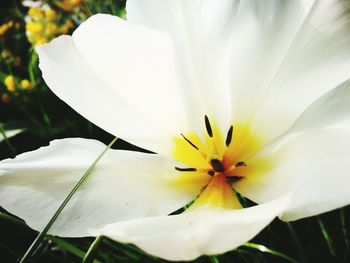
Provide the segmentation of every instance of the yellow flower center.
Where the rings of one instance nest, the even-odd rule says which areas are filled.
[[[175,167],[176,170],[182,172],[176,182],[180,186],[189,188],[203,184],[203,190],[192,205],[190,209],[205,206],[231,208],[242,208],[234,189],[234,184],[239,181],[244,179],[249,173],[249,163],[247,159],[260,148],[261,144],[259,140],[248,125],[235,123],[228,128],[224,137],[216,124],[211,123],[207,115],[204,119],[205,127],[205,133],[204,138],[200,138],[197,133],[182,134],[174,139],[175,146],[174,147],[173,155],[176,160],[184,164],[184,167]]]

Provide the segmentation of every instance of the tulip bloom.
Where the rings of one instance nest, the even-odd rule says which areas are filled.
[[[350,33],[349,3],[345,1],[283,0],[129,0],[127,4],[127,21],[108,15],[95,15],[82,24],[71,36],[63,36],[37,48],[44,79],[54,93],[83,116],[108,132],[155,153],[151,154],[110,149],[97,165],[91,176],[78,191],[51,229],[50,234],[73,237],[102,234],[121,242],[130,242],[152,254],[170,260],[190,260],[204,254],[217,254],[233,249],[252,238],[276,216],[287,221],[311,216],[347,205],[350,200],[350,81]],[[4,208],[22,218],[34,229],[42,229],[72,187],[105,147],[98,141],[76,138],[54,140],[50,145],[0,163],[0,201]],[[237,193],[259,204],[249,208],[242,208]],[[189,204],[189,208],[177,215],[169,214]]]

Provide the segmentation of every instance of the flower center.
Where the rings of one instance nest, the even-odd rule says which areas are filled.
[[[237,198],[234,188],[234,184],[238,181],[243,180],[248,173],[249,169],[249,163],[245,160],[260,147],[257,137],[251,131],[250,126],[239,124],[231,125],[223,137],[216,123],[211,123],[207,114],[204,118],[205,128],[204,138],[200,138],[196,133],[183,134],[175,139],[175,145],[173,154],[175,159],[188,166],[186,167],[174,167],[177,171],[181,172],[180,179],[181,183],[187,187],[202,185],[202,191],[191,207],[204,206],[216,206],[228,208],[240,208],[241,206]]]

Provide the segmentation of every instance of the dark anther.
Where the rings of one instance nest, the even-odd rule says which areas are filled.
[[[182,172],[193,172],[198,170],[195,168],[183,168],[175,167],[176,170]]]
[[[197,150],[198,150],[200,149],[187,138],[182,134],[180,135],[193,147]]]
[[[210,137],[213,137],[213,134],[212,129],[210,124],[209,119],[207,115],[205,115],[205,124],[207,132]]]
[[[226,146],[229,146],[231,142],[232,138],[233,130],[233,126],[231,125],[228,131],[226,139]]]
[[[240,161],[236,163],[235,166],[236,167],[246,167],[247,165],[245,162],[241,161]]]
[[[213,168],[216,172],[224,172],[225,170],[225,169],[220,160],[216,159],[212,159],[210,162]]]
[[[229,183],[233,183],[243,178],[241,176],[237,176],[233,175],[235,176],[228,176],[226,177],[226,181]]]
[[[215,171],[211,170],[210,169],[207,173],[208,175],[213,176],[215,175]]]

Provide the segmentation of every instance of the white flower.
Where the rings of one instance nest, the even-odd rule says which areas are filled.
[[[349,1],[285,0],[128,0],[127,21],[108,15],[96,15],[81,25],[72,36],[63,36],[38,48],[41,69],[46,82],[55,94],[83,116],[110,133],[158,154],[148,154],[110,149],[98,164],[94,172],[73,198],[51,230],[51,234],[74,237],[85,236],[90,233],[103,234],[122,242],[131,242],[153,255],[172,260],[191,260],[203,254],[217,254],[230,250],[252,238],[276,216],[284,220],[295,220],[324,212],[350,204],[350,84],[347,80],[350,74],[350,40]],[[95,140],[71,139],[55,140],[51,145],[0,163],[0,202],[5,209],[25,219],[28,225],[38,230],[42,229],[72,187],[105,146]],[[259,204],[251,208],[241,209],[235,191]],[[195,199],[194,204],[181,215],[167,216]]]

